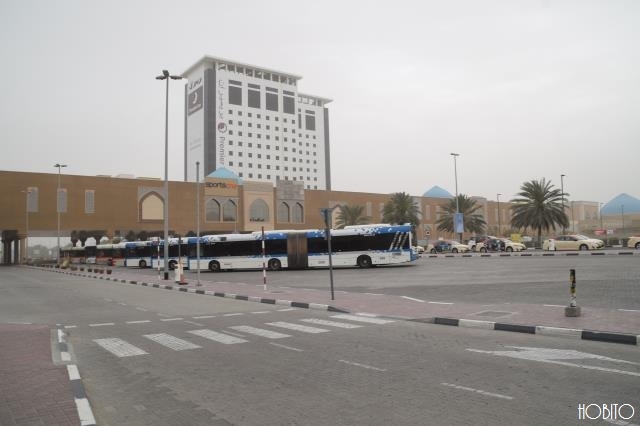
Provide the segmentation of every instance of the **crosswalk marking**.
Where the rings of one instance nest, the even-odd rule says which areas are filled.
[[[103,339],[95,339],[94,341],[103,348],[113,354],[119,357],[124,357],[142,355],[148,354],[147,352],[118,338],[105,338]]]
[[[392,320],[387,320],[379,318],[369,317],[364,317],[355,315],[345,314],[340,314],[336,315],[332,315],[331,318],[343,319],[361,322],[367,323],[378,324],[385,324],[395,322]]]
[[[300,321],[321,325],[331,326],[348,329],[359,328],[363,326],[361,325],[353,324],[341,322],[325,320],[321,319],[313,318],[306,319],[300,319]]]
[[[290,335],[276,332],[268,330],[258,328],[250,326],[232,326],[231,329],[242,332],[255,335],[262,337],[273,339],[277,339],[282,338],[291,337]]]
[[[159,333],[155,334],[148,334],[143,336],[164,346],[176,351],[195,349],[201,348],[202,347],[192,343],[178,338],[165,333]]]
[[[233,344],[249,342],[247,340],[236,337],[226,334],[217,332],[207,329],[202,329],[198,330],[192,330],[187,332],[211,340],[225,344]]]
[[[327,332],[330,330],[315,327],[307,326],[299,324],[284,322],[281,321],[277,322],[273,322],[264,324],[267,325],[284,328],[302,332],[311,333],[320,333]]]

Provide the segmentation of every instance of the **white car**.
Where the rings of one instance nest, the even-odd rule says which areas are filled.
[[[506,238],[491,238],[482,242],[478,242],[475,246],[475,251],[478,251],[484,253],[488,251],[495,251],[518,252],[523,251],[527,249],[525,245],[520,243],[514,242]]]
[[[592,238],[582,235],[579,234],[575,236],[586,238],[584,239],[587,239],[593,241],[596,245],[598,249],[603,248],[604,246],[604,241],[599,239]]]
[[[634,237],[630,237],[627,243],[627,247],[631,248],[640,249],[640,236],[632,236]]]
[[[558,250],[596,250],[600,248],[597,242],[583,236],[577,235],[561,235],[549,240],[549,238],[543,242],[543,250],[550,250],[554,251]]]

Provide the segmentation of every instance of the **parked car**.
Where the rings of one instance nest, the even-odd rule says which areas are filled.
[[[631,248],[640,249],[640,236],[632,236],[634,237],[630,237],[627,243],[627,247]]]
[[[471,238],[468,242],[469,249],[472,251],[477,251],[476,244],[484,241],[490,238],[496,238],[492,236],[482,235],[478,235],[476,236]]]
[[[526,246],[523,244],[514,242],[506,238],[489,238],[484,241],[477,243],[475,250],[480,252],[495,251],[517,252],[526,250]]]
[[[412,247],[412,250],[418,254],[421,254],[425,252],[425,248],[419,245],[417,245]]]
[[[595,250],[601,248],[598,243],[591,239],[580,235],[561,235],[551,239],[554,242],[550,246],[550,240],[546,239],[543,243],[543,250]]]
[[[430,253],[434,254],[439,253],[462,253],[467,252],[470,250],[468,245],[462,244],[460,242],[452,240],[438,240],[428,245],[427,249]]]
[[[603,248],[605,244],[604,245],[604,241],[599,239],[593,238],[579,234],[575,236],[582,237],[583,237],[596,243],[598,249]]]

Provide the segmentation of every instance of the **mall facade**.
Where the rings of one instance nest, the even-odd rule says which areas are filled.
[[[4,205],[0,212],[0,230],[2,234],[3,263],[18,263],[24,260],[26,237],[55,237],[58,233],[57,208],[58,178],[60,178],[60,236],[69,237],[74,232],[86,231],[98,240],[133,235],[148,234],[161,235],[163,230],[164,182],[159,179],[110,176],[83,176],[52,173],[40,173],[0,171],[0,195]],[[390,198],[392,194],[384,194],[307,189],[302,181],[277,180],[275,184],[242,179],[226,168],[219,168],[198,184],[194,182],[169,181],[169,228],[172,235],[194,234],[198,229],[196,218],[198,209],[200,235],[219,233],[248,232],[261,230],[316,229],[325,227],[319,209],[341,205],[362,205],[371,223],[381,223],[383,206]],[[415,232],[420,243],[439,238],[454,238],[452,234],[438,232],[435,225],[450,197],[413,196],[421,221]],[[479,197],[474,197],[488,225],[488,234],[504,234],[510,232],[510,203],[505,201],[498,202]],[[598,202],[573,202],[568,214],[572,221],[571,231],[593,234],[592,230],[585,228],[598,226]],[[605,218],[605,226],[617,217]],[[631,225],[633,218],[627,218],[627,224]],[[465,233],[463,241],[471,236]]]

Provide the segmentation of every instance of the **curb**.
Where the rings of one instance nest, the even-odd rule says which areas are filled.
[[[631,345],[640,346],[640,336],[631,334],[606,332],[556,327],[512,324],[478,320],[459,319],[443,317],[435,317],[424,320],[414,320],[412,321],[427,322],[442,325],[455,326],[469,328],[477,328],[501,331],[506,331],[530,334],[536,334],[569,338],[584,340],[598,341]]]
[[[233,293],[227,293],[187,287],[182,287],[178,282],[173,285],[142,282],[135,280],[129,280],[108,276],[106,277],[97,275],[81,273],[62,271],[54,268],[54,272],[75,276],[105,280],[114,282],[168,290],[173,290],[195,294],[213,296],[238,300],[277,305],[289,306],[295,308],[314,309],[332,312],[349,313],[347,310],[330,305],[307,302],[300,302],[281,299],[264,298],[256,296],[241,295]]]

